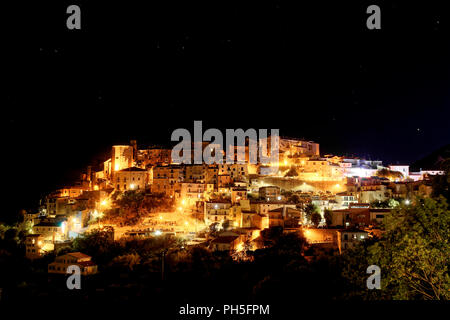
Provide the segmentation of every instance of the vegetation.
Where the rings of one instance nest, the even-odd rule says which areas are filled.
[[[291,167],[288,171],[284,176],[287,177],[294,177],[298,176],[298,173],[296,169],[294,168],[296,167]]]
[[[448,241],[450,233],[450,210],[445,199],[441,197],[437,199],[418,199],[416,205],[395,210],[385,218],[385,224],[386,232],[382,240],[370,247],[371,261],[380,266],[385,273],[383,284],[385,288],[392,291],[393,299],[450,299],[450,281],[448,270],[450,263],[450,247]]]
[[[389,200],[382,201],[376,200],[378,201],[374,201],[370,204],[372,208],[394,208],[398,206],[399,206],[400,202],[394,199],[387,199]]]
[[[385,298],[390,299],[430,299],[437,300],[450,298],[450,280],[448,272],[448,267],[450,263],[450,247],[448,242],[450,229],[450,210],[445,199],[441,197],[437,199],[417,199],[414,206],[402,206],[385,217],[384,225],[386,231],[380,241],[363,243],[354,250],[349,250],[344,256],[343,276],[353,285],[352,294],[373,299]],[[361,271],[371,265],[378,265],[381,269],[382,275],[381,279],[382,289],[375,293],[368,293],[365,287],[365,277]]]
[[[315,226],[317,227],[320,223],[322,219],[322,216],[317,212],[313,212],[311,216],[311,223]]]
[[[135,190],[131,190],[121,193],[116,193],[113,197],[113,208],[105,212],[105,216],[101,221],[107,223],[112,223],[120,225],[134,225],[138,223],[150,213],[160,211],[169,211],[173,210],[174,200],[161,194],[147,194],[143,191]]]
[[[327,227],[330,227],[332,223],[332,211],[328,209],[325,209],[324,213],[324,217],[325,221]]]
[[[311,221],[311,220],[313,213],[319,213],[319,208],[315,205],[311,203],[308,203],[305,207],[304,209],[305,217],[308,220],[306,221]]]
[[[401,172],[395,171],[385,168],[381,169],[380,169],[376,172],[376,176],[384,178],[391,179],[389,180],[403,179],[403,175]]]

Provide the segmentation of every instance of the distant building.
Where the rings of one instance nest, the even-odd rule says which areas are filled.
[[[48,241],[44,240],[44,236],[39,234],[30,234],[26,236],[25,244],[26,250],[26,258],[30,259],[34,259],[42,257],[46,252],[52,251],[54,247],[52,243],[48,243]]]
[[[301,211],[296,209],[284,206],[276,209],[270,210],[267,214],[269,218],[269,227],[275,227],[277,226],[293,228],[298,228],[300,225],[303,218],[303,215]]]
[[[247,200],[247,188],[241,187],[232,187],[231,190],[231,200],[234,205],[234,203],[238,203],[242,200]]]
[[[127,145],[116,145],[112,147],[111,161],[111,165],[113,172],[116,172],[133,166],[135,158],[134,157],[134,150],[133,146]]]
[[[52,220],[50,221],[42,221],[35,225],[34,225],[32,229],[34,234],[38,234],[42,235],[45,239],[50,240],[53,242],[58,241],[62,241],[66,239],[67,228],[65,228],[67,222],[57,222]]]
[[[311,141],[307,141],[299,139],[282,137],[279,140],[279,148],[280,152],[284,153],[290,156],[301,156],[299,155],[308,156],[320,156],[319,144]],[[268,139],[268,143],[270,147],[270,138],[270,136]]]
[[[228,236],[221,236],[211,241],[210,247],[212,250],[219,251],[231,251],[236,249],[241,242],[240,240],[240,236],[238,235],[232,235]]]
[[[232,205],[230,201],[226,201],[212,200],[213,201],[208,201],[204,202],[204,211],[205,223],[208,225],[215,222],[220,222],[229,219],[230,211],[230,207],[231,209]]]
[[[355,195],[349,192],[340,192],[342,193],[338,193],[335,195],[335,199],[339,208],[348,208],[350,204],[355,203],[359,202],[358,201]]]
[[[135,167],[131,167],[118,171],[116,171],[114,175],[114,186],[116,190],[124,191],[131,190],[143,190],[146,188],[149,178],[149,173],[147,170]]]
[[[348,209],[337,210],[333,210],[332,213],[331,225],[329,226],[336,227],[349,227],[347,228],[356,227],[361,228],[379,224],[383,221],[385,215],[391,212],[391,209],[380,209],[370,208],[369,204],[360,203],[356,203],[351,205]]]
[[[151,186],[151,191],[154,193],[160,193],[164,194],[168,196],[175,196],[175,192],[180,192],[180,182],[184,181],[184,168],[179,165],[170,165],[168,166],[157,166],[153,168],[153,182]]]
[[[97,265],[91,261],[91,257],[85,254],[78,252],[70,253],[60,256],[56,257],[55,261],[48,265],[48,273],[65,274],[67,273],[67,268],[72,265],[77,265],[80,269],[82,275],[89,275],[97,273]]]
[[[288,207],[294,209],[296,209],[296,204],[294,203],[289,202],[285,201],[251,201],[250,204],[251,210],[252,210],[260,214],[268,214],[269,211],[280,208]]]
[[[389,165],[389,168],[390,170],[400,172],[403,176],[403,180],[408,178],[409,176],[409,165]]]
[[[345,230],[340,230],[337,232],[338,236],[337,235],[339,253],[342,254],[343,251],[349,249],[353,248],[361,241],[365,241],[368,237],[368,232],[358,229],[347,229]]]
[[[155,147],[151,148],[142,150],[138,150],[137,155],[137,162],[140,167],[146,168],[150,166],[163,165],[169,165],[171,162],[171,149],[159,148]]]
[[[204,201],[209,199],[209,195],[214,191],[214,184],[196,183],[192,183],[184,182],[180,184],[180,198],[187,202],[187,204],[191,206],[196,204],[199,201]]]
[[[281,200],[280,193],[280,187],[276,186],[267,186],[259,188],[259,198],[261,199],[270,201],[271,200]]]

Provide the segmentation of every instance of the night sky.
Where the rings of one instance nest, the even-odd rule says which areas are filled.
[[[310,139],[320,143],[322,153],[357,155],[392,163],[411,163],[450,142],[450,12],[441,1],[354,1],[167,1],[74,1],[47,1],[37,9],[40,17],[34,26],[32,39],[17,37],[16,21],[10,18],[12,24],[6,37],[8,80],[2,98],[3,149],[14,158],[4,157],[12,199],[9,210],[34,205],[41,194],[72,178],[77,171],[108,151],[112,144],[126,143],[136,138],[140,147],[169,142],[172,130],[181,127],[193,130],[193,120],[203,120],[203,128],[279,128],[281,135]],[[66,7],[71,4],[80,4],[82,30],[66,29]],[[368,30],[366,9],[371,3],[381,6],[381,30]]]

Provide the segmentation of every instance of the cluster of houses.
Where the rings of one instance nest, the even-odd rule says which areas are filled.
[[[241,163],[205,164],[183,164],[172,161],[170,148],[153,147],[138,150],[136,140],[127,145],[112,146],[111,156],[100,164],[88,167],[78,183],[56,191],[43,199],[39,213],[25,215],[33,224],[33,232],[27,238],[26,255],[32,259],[66,244],[85,231],[91,221],[102,215],[101,210],[113,192],[141,191],[147,194],[158,194],[173,199],[182,214],[192,215],[215,233],[209,239],[209,247],[213,250],[241,250],[247,245],[255,249],[263,247],[261,231],[269,228],[280,227],[286,232],[302,232],[310,244],[329,244],[342,251],[359,241],[377,234],[384,216],[396,204],[382,207],[378,204],[394,200],[397,204],[412,201],[416,195],[428,197],[432,191],[426,176],[444,173],[439,171],[409,172],[409,166],[395,165],[384,167],[381,161],[319,155],[319,144],[309,141],[281,138],[280,143],[278,169],[270,174],[261,174],[264,164],[245,161]],[[318,227],[313,229],[305,214],[305,207],[312,203],[322,218]],[[381,168],[399,173],[392,179],[376,175]],[[49,271],[56,272],[61,262],[59,258]],[[244,146],[246,157],[248,161],[248,146]],[[330,213],[332,219],[326,219],[325,212]],[[77,258],[64,257],[63,261]],[[154,219],[165,217],[155,215]]]

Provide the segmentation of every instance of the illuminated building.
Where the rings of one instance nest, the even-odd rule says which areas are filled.
[[[88,191],[89,189],[88,187],[78,186],[72,186],[68,187],[57,190],[58,193],[59,191],[59,197],[63,197],[76,198],[80,196],[84,191]]]
[[[232,179],[230,175],[228,174],[222,174],[217,176],[217,182],[218,188],[227,187],[231,185],[232,183]]]
[[[272,200],[268,201],[251,201],[250,204],[251,210],[255,211],[260,214],[268,214],[269,211],[280,208],[285,208],[285,207],[294,209],[296,208],[296,204],[285,201],[281,201]]]
[[[72,265],[78,266],[82,275],[89,275],[97,273],[97,265],[91,261],[91,257],[82,253],[78,252],[70,253],[60,256],[56,257],[54,262],[50,263],[48,266],[48,273],[65,274],[67,273],[67,268]]]
[[[53,250],[54,246],[52,242],[44,239],[44,236],[40,234],[30,234],[26,236],[25,244],[26,250],[25,248],[26,256],[29,260],[30,259],[40,258],[41,257],[46,253]]]
[[[180,183],[181,188],[180,189],[180,198],[186,201],[188,206],[196,205],[196,202],[201,201],[208,200],[210,195],[214,190],[214,184],[196,183],[182,182],[184,183]]]
[[[244,210],[242,210],[242,228],[255,228],[259,230],[263,230],[264,229],[269,228],[269,215],[259,214],[258,213]]]
[[[125,145],[116,145],[112,147],[111,164],[112,171],[115,172],[128,168],[132,167],[135,159],[134,150],[133,146]]]
[[[280,188],[276,186],[265,186],[259,188],[259,198],[262,199],[277,200],[281,200],[280,195]]]
[[[151,191],[154,193],[160,193],[164,194],[168,196],[175,196],[175,192],[180,192],[180,182],[184,181],[184,168],[179,165],[170,165],[168,166],[157,166],[153,168],[153,181],[151,187]]]
[[[227,220],[232,222],[236,222],[238,227],[242,226],[242,209],[240,205],[234,205],[229,201],[225,201],[214,200],[210,201],[206,201],[204,204],[204,210],[205,224],[208,225],[215,222],[221,222]]]
[[[212,240],[210,246],[211,250],[218,251],[231,251],[236,249],[241,242],[239,235],[231,235],[227,236],[222,236],[215,238],[217,239]]]
[[[358,201],[356,195],[355,195],[350,192],[340,192],[335,195],[335,199],[339,208],[348,208],[351,203],[357,203]]]
[[[199,183],[205,183],[207,178],[208,172],[208,165],[204,164],[194,164],[190,165],[186,165],[184,166],[185,170],[185,180],[186,182]]]
[[[248,177],[248,164],[242,164],[237,163],[233,164],[219,164],[218,167],[218,175],[229,175],[233,181],[245,181]]]
[[[163,165],[169,165],[171,162],[171,149],[153,147],[148,149],[138,150],[137,155],[137,164],[141,167],[146,168],[150,166]]]
[[[399,172],[403,175],[403,179],[400,180],[404,180],[408,178],[409,176],[409,165],[389,165],[389,169],[393,171]]]
[[[274,227],[278,226],[285,227],[299,227],[303,216],[302,212],[296,209],[287,207],[281,207],[276,209],[270,210],[267,214],[269,218],[269,227]]]
[[[354,204],[351,204],[348,209],[336,210],[331,211],[331,227],[359,227],[361,228],[379,224],[383,221],[384,216],[390,212],[391,212],[391,209],[382,209],[370,208],[369,204],[365,203],[358,203]]]
[[[247,200],[247,188],[243,187],[232,187],[231,190],[231,201],[233,204],[238,203],[242,200]]]
[[[341,253],[345,250],[353,248],[357,245],[359,241],[363,241],[367,239],[368,237],[368,232],[358,229],[347,229],[345,230],[341,230],[337,231],[337,236],[339,253]]]
[[[114,186],[116,190],[124,191],[129,190],[144,190],[148,183],[149,179],[149,173],[147,170],[135,167],[131,167],[115,172],[114,177]]]

